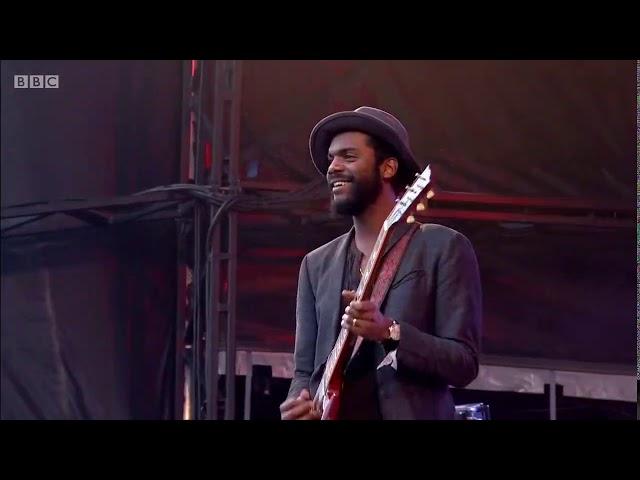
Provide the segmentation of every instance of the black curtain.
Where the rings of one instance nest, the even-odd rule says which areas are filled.
[[[71,223],[62,215],[51,216],[46,231],[2,238],[1,373],[2,419],[150,419],[173,418],[175,409],[176,330],[176,220],[138,221],[118,226],[90,227]],[[182,63],[174,61],[2,61],[2,207],[31,202],[49,202],[72,198],[108,198],[179,181],[182,80]],[[43,90],[13,89],[13,75],[58,74],[60,88]]]

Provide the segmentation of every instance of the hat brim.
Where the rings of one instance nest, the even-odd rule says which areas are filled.
[[[401,166],[414,172],[420,172],[420,168],[413,154],[401,140],[392,128],[380,121],[366,114],[348,111],[336,113],[327,117],[318,123],[311,132],[309,143],[310,153],[315,167],[322,175],[326,175],[329,166],[328,155],[328,150],[332,140],[337,133],[350,130],[359,131],[381,138],[395,148],[399,156],[398,160]]]

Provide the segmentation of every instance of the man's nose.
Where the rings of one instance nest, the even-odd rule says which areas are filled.
[[[341,161],[338,157],[334,157],[330,164],[328,169],[327,171],[327,175],[331,175],[337,171],[343,171],[344,167],[342,162]]]

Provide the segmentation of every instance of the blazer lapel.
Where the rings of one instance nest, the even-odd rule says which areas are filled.
[[[398,223],[393,227],[390,239],[389,239],[383,253],[383,258],[391,249],[399,240],[411,227],[412,225],[405,222],[401,222],[403,223]]]
[[[331,313],[330,322],[331,320],[331,331],[335,332],[334,343],[337,338],[342,314],[342,288],[344,273],[346,266],[347,255],[349,246],[355,231],[353,226],[337,247],[336,254],[327,271],[327,278],[330,279],[329,293],[327,299],[330,303],[330,308],[328,309]]]

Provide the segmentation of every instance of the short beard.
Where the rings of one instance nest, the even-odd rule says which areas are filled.
[[[382,190],[382,184],[380,172],[376,167],[372,178],[351,182],[351,193],[347,198],[336,201],[334,197],[331,198],[331,212],[335,214],[354,216],[358,216],[364,212],[377,198],[380,194]]]

